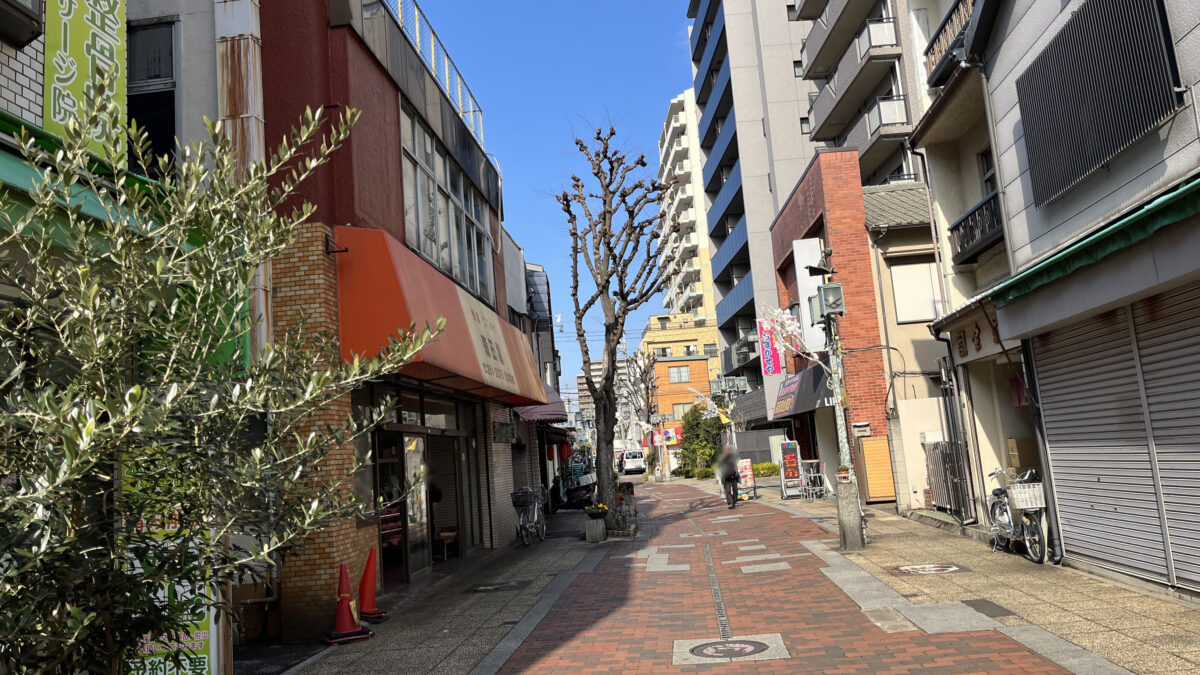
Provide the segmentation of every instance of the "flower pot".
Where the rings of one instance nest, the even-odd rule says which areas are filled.
[[[839,472],[836,474],[838,480],[844,482],[848,482],[850,478],[850,472]]]
[[[607,515],[607,511],[586,511],[588,517],[594,520],[603,519]]]

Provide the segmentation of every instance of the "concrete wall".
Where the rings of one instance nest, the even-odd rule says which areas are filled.
[[[998,170],[1007,211],[1006,234],[1015,270],[1023,269],[1104,223],[1108,218],[1194,171],[1200,163],[1200,142],[1194,110],[1185,110],[1123,151],[1107,168],[1101,169],[1055,201],[1040,208],[1035,208],[1016,90],[1016,80],[1084,1],[1052,2],[1021,0],[1002,5],[986,62],[987,90],[997,142]],[[1183,87],[1193,87],[1200,82],[1200,5],[1189,0],[1169,0],[1165,3]],[[1196,105],[1194,95],[1186,98],[1188,107]]]
[[[0,43],[0,109],[17,116],[37,126],[43,126],[43,102],[44,82],[43,77],[45,36],[41,35],[23,48],[17,49],[5,43]]]
[[[941,411],[941,400],[937,398],[902,399],[898,403],[899,418],[894,424],[892,448],[897,489],[897,506],[901,509],[925,508],[924,492],[929,486],[925,463],[926,459],[925,450],[921,443],[921,434],[928,432],[940,432],[942,428]]]

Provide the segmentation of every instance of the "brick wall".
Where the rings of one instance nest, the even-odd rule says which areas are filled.
[[[356,589],[370,547],[376,545],[379,533],[377,527],[359,527],[354,519],[335,521],[329,528],[312,536],[306,543],[285,558],[281,578],[281,604],[284,640],[300,640],[314,638],[332,628],[338,579],[338,562],[348,563],[352,586]],[[307,332],[337,331],[336,258],[324,253],[324,236],[332,233],[332,228],[319,222],[300,226],[297,241],[273,263],[273,319],[277,339],[298,323],[302,311]],[[300,433],[340,424],[351,414],[350,399],[346,397],[317,411]],[[324,460],[313,478],[341,477],[353,462],[353,448],[348,444]]]
[[[43,126],[43,104],[44,34],[20,50],[0,41],[0,108],[38,126]]]
[[[846,312],[839,320],[838,326],[844,349],[845,387],[847,395],[848,424],[869,422],[873,436],[887,435],[887,375],[882,349],[869,349],[883,343],[880,329],[870,241],[865,225],[865,207],[863,202],[857,151],[819,152],[771,228],[777,276],[777,288],[781,304],[796,298],[796,273],[792,259],[792,240],[820,236],[833,251],[834,279],[843,285]]]

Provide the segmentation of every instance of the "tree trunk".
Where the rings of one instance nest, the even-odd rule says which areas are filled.
[[[617,479],[614,473],[614,442],[617,411],[617,399],[610,376],[609,381],[603,382],[595,397],[597,435],[595,444],[598,493],[598,500],[609,507],[606,523],[609,530],[623,530],[625,525],[617,516],[616,500],[617,494]]]

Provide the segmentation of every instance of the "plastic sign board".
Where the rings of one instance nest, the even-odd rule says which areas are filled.
[[[738,485],[739,499],[749,499],[751,494],[757,497],[757,491],[753,469],[753,461],[748,458],[738,459],[739,484]]]
[[[802,495],[804,483],[804,478],[801,468],[798,444],[794,441],[786,441],[780,444],[781,453],[780,472],[781,497],[785,499]]]
[[[114,79],[108,99],[121,110],[121,122],[123,126],[126,106],[126,23],[125,0],[47,0],[45,10],[44,129],[61,137],[69,120],[76,119],[93,87],[100,72],[109,72]],[[99,128],[93,132],[93,147],[97,147],[107,130]]]
[[[760,349],[761,367],[764,375],[778,375],[783,373],[783,367],[781,355],[778,346],[774,326],[768,321],[758,320],[757,325]]]
[[[677,444],[679,441],[679,434],[677,429],[673,428],[665,428],[662,433],[663,443],[669,445]]]

